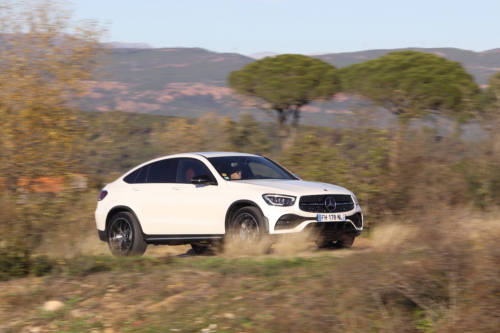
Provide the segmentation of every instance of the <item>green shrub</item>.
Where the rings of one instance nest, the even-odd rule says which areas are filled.
[[[5,281],[13,278],[24,277],[30,274],[30,257],[29,252],[25,249],[20,249],[13,247],[9,247],[0,250],[0,280]]]
[[[36,276],[39,277],[47,275],[51,273],[54,266],[54,261],[49,258],[49,257],[45,255],[41,255],[33,258],[31,262],[31,273]]]

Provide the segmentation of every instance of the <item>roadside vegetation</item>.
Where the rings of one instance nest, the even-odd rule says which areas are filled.
[[[1,283],[0,308],[2,329],[7,332],[20,332],[27,327],[62,332],[78,332],[95,329],[101,332],[153,332],[166,328],[188,332],[209,329],[220,332],[312,332],[321,331],[344,332],[422,332],[493,331],[499,322],[491,313],[500,307],[498,272],[500,254],[495,243],[500,233],[497,215],[500,186],[499,159],[493,152],[491,139],[468,141],[454,135],[438,136],[434,129],[423,127],[407,131],[397,169],[388,168],[391,132],[370,126],[341,130],[317,127],[303,127],[295,145],[282,152],[272,124],[255,122],[249,114],[236,121],[209,114],[198,120],[118,113],[82,113],[78,116],[90,125],[85,131],[86,144],[78,163],[87,172],[87,189],[68,189],[54,193],[25,192],[26,201],[39,200],[41,221],[29,230],[40,243],[27,245],[14,239],[7,229],[2,229],[3,251],[0,256]],[[159,253],[151,247],[144,258],[115,259],[109,256],[106,246],[97,239],[93,214],[99,189],[135,165],[150,158],[179,152],[188,151],[227,150],[260,153],[275,159],[305,179],[335,183],[352,189],[358,196],[366,216],[366,229],[351,250],[318,251],[312,243],[290,242],[286,245],[277,244],[270,255],[259,257],[234,256],[230,252],[214,256],[180,258],[175,247],[162,247]],[[54,312],[43,311],[43,303],[59,299],[65,306]],[[9,218],[8,194],[4,192],[2,219]]]
[[[88,331],[111,332],[156,332],[160,331],[201,332],[380,332],[494,332],[500,323],[495,314],[500,305],[498,271],[500,256],[495,240],[500,236],[497,219],[474,213],[448,211],[425,221],[415,218],[404,224],[398,223],[376,228],[369,240],[364,239],[350,251],[319,252],[309,249],[303,252],[274,253],[265,256],[237,257],[226,254],[217,256],[181,258],[166,256],[134,258],[115,258],[108,256],[80,256],[53,260],[49,276],[12,280],[0,284],[0,325],[1,332],[79,332]],[[62,307],[55,311],[44,310],[45,301],[61,301]]]
[[[459,332],[494,331],[499,327],[500,295],[498,238],[500,234],[499,212],[500,200],[500,83],[498,74],[491,77],[489,89],[481,91],[459,64],[416,52],[394,52],[380,59],[340,69],[301,57],[281,57],[256,63],[265,65],[264,76],[272,75],[275,64],[286,72],[278,71],[277,77],[292,77],[297,74],[285,65],[288,60],[295,64],[301,77],[307,75],[306,66],[324,68],[325,76],[310,77],[310,86],[283,94],[280,79],[267,82],[279,96],[267,96],[273,91],[240,85],[237,73],[230,77],[238,91],[283,119],[283,123],[261,123],[250,114],[241,114],[237,120],[208,113],[197,118],[169,117],[116,112],[82,112],[73,104],[84,90],[83,81],[93,78],[100,66],[98,60],[105,51],[98,42],[104,30],[92,24],[77,25],[72,35],[64,35],[72,25],[58,1],[6,1],[1,10],[0,79],[0,171],[0,332],[155,332],[162,331],[203,332]],[[351,189],[357,196],[365,214],[365,229],[351,250],[318,251],[313,245],[292,240],[275,246],[269,256],[238,256],[231,253],[184,258],[175,254],[169,247],[148,250],[144,258],[113,258],[98,240],[93,215],[98,194],[102,187],[139,163],[159,156],[192,151],[235,151],[260,154],[276,160],[303,179],[336,184]],[[299,125],[300,108],[311,100],[327,97],[340,89],[369,99],[379,106],[358,107],[344,121],[357,125],[338,129]],[[381,104],[396,115],[395,130],[374,126],[369,120]],[[430,123],[415,123],[432,116],[456,122],[453,130],[445,133]],[[462,127],[466,122],[480,125],[483,134],[472,139],[464,137]],[[44,302],[56,300],[63,305],[57,310],[44,310]],[[335,82],[315,84],[330,77]]]

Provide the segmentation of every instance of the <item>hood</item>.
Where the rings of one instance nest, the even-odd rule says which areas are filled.
[[[303,181],[299,180],[270,180],[254,179],[252,180],[246,180],[228,181],[226,185],[230,188],[249,189],[261,190],[264,194],[264,192],[280,194],[299,195],[328,194],[344,194],[351,195],[351,192],[341,187],[334,185],[324,183]]]

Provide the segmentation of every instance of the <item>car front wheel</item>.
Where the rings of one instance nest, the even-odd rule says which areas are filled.
[[[258,209],[254,207],[245,207],[238,210],[234,215],[231,221],[230,228],[230,237],[235,246],[246,252],[251,251],[268,252],[272,244],[266,241],[264,224],[262,215]]]
[[[331,240],[317,239],[315,242],[319,250],[320,249],[344,249],[351,248],[353,243],[354,243],[355,237],[353,236],[343,236],[343,237],[336,241],[335,243]]]
[[[355,238],[354,236],[344,236],[344,237],[338,240],[335,245],[336,245],[337,248],[351,248],[354,242]]]
[[[110,225],[108,235],[108,245],[112,254],[116,256],[135,256],[133,255],[141,256],[146,250],[147,244],[143,239],[139,223],[133,214],[129,212],[122,212],[113,216]]]

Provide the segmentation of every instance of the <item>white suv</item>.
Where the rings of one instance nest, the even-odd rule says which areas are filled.
[[[265,157],[243,153],[208,152],[172,155],[152,160],[138,166],[104,188],[100,193],[95,215],[99,238],[107,243],[113,255],[140,255],[144,253],[148,244],[161,244],[174,245],[191,244],[196,253],[201,253],[210,246],[223,243],[224,239],[231,238],[246,248],[253,248],[264,241],[270,244],[277,236],[289,233],[306,233],[320,247],[350,247],[363,228],[363,217],[361,209],[353,193],[341,187],[323,183],[303,181],[275,162]]]

